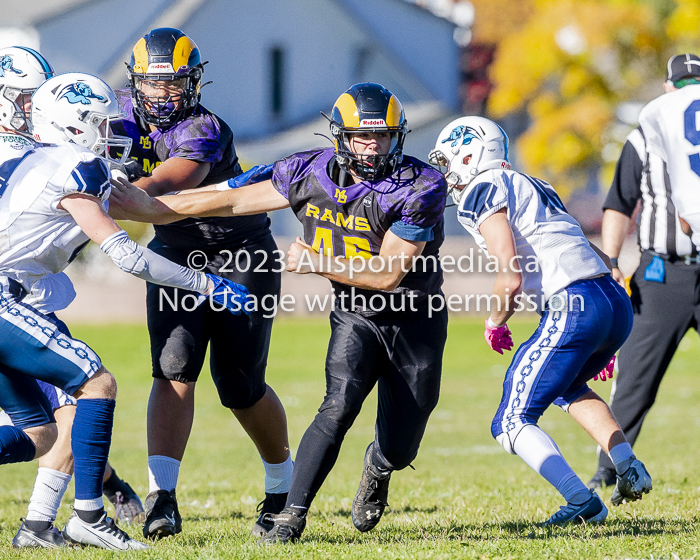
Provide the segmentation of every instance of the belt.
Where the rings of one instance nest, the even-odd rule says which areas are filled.
[[[656,256],[662,259],[671,263],[681,263],[687,265],[693,265],[700,264],[700,256],[689,256],[691,255],[682,256],[659,253],[649,250],[643,251],[653,256]]]

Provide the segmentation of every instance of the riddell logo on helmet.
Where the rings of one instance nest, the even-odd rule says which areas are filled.
[[[385,120],[381,119],[363,119],[360,124],[360,126],[386,126]]]
[[[146,71],[150,72],[156,70],[168,70],[172,72],[173,70],[172,65],[169,63],[153,63],[148,65],[148,70]]]

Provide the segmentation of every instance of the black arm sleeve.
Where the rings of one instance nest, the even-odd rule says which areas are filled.
[[[628,140],[624,145],[621,155],[617,163],[614,178],[602,209],[611,209],[631,217],[638,201],[641,197],[641,184],[643,172],[643,164],[634,146]]]

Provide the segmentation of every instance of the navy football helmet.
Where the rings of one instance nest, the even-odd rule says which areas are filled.
[[[391,174],[397,169],[403,158],[403,144],[408,130],[403,108],[398,98],[380,84],[372,83],[361,83],[351,87],[337,99],[331,113],[330,122],[330,130],[333,137],[338,164],[346,171],[354,174],[364,180],[377,181]],[[350,135],[363,132],[388,132],[391,136],[391,143],[388,153],[369,156],[363,156],[352,151],[350,147]]]
[[[200,98],[201,80],[204,69],[199,50],[194,41],[179,29],[169,28],[159,28],[153,30],[139,40],[133,49],[130,61],[127,65],[127,74],[134,104],[134,112],[146,122],[161,128],[169,127],[188,115],[198,105]]]

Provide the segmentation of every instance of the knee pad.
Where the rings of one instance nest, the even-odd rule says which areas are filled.
[[[525,425],[526,424],[522,424],[518,426],[513,430],[501,432],[500,434],[493,436],[496,440],[509,454],[516,455],[514,448],[514,444],[516,439],[518,435]]]

